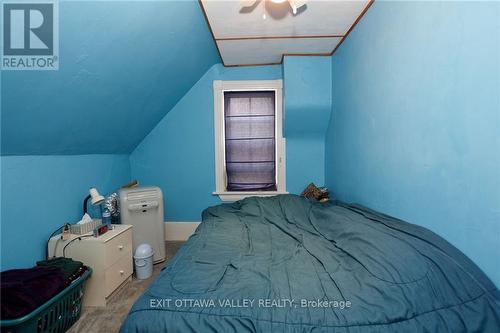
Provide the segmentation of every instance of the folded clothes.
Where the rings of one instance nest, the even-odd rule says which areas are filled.
[[[67,258],[59,257],[51,259],[37,262],[37,266],[29,269],[16,269],[7,271],[0,273],[1,289],[1,319],[13,319],[21,317],[31,312],[49,300],[83,274],[88,269],[80,262]]]
[[[56,258],[52,258],[48,260],[45,260],[37,262],[37,266],[44,267],[54,267],[61,268],[63,271],[67,286],[73,281],[82,275],[87,269],[87,267],[83,265],[83,263],[79,261],[75,261],[69,258],[58,257]]]
[[[55,295],[65,288],[66,284],[65,273],[60,267],[34,267],[29,269],[18,269],[10,270],[0,273],[1,295],[1,319],[13,319],[21,317],[31,312],[46,302]]]

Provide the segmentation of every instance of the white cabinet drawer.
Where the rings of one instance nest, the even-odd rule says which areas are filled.
[[[117,262],[124,254],[129,252],[132,253],[132,229],[129,229],[104,243],[105,249],[105,267],[108,268]]]
[[[130,249],[125,255],[114,264],[110,267],[105,270],[105,297],[109,296],[113,291],[133,273],[133,269],[132,254]]]
[[[133,248],[132,244],[133,232],[132,226],[123,224],[113,225],[113,228],[104,234],[98,237],[85,237],[78,241],[79,235],[71,235],[69,240],[65,241],[61,240],[61,235],[57,235],[51,238],[49,244],[49,255],[62,256],[62,248],[70,243],[65,252],[66,256],[82,262],[93,269],[93,273],[87,282],[85,288],[85,293],[83,301],[83,306],[106,306],[107,301],[106,298],[114,292],[118,286],[119,286],[131,276],[133,272],[133,260],[132,256]]]

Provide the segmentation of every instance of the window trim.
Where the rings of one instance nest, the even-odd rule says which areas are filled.
[[[283,85],[282,80],[260,80],[238,81],[229,81],[213,80],[214,100],[214,126],[215,148],[215,171],[216,189],[212,195],[218,195],[222,201],[235,201],[251,196],[259,196],[263,197],[274,196],[280,194],[287,194],[286,189],[286,177],[285,140],[283,136],[283,102],[282,89]],[[227,191],[226,187],[227,181],[225,158],[225,135],[224,112],[224,91],[275,91],[275,126],[276,154],[277,167],[276,168],[276,191]]]

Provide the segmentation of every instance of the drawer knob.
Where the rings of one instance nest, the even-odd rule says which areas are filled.
[[[119,250],[123,250],[124,246],[123,245],[119,245],[118,248]]]
[[[121,270],[118,272],[122,275],[125,273],[123,272],[125,271]]]

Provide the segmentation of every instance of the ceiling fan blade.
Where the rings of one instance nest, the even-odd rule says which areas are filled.
[[[240,0],[240,6],[243,7],[250,7],[254,5],[257,0]]]
[[[297,14],[297,9],[303,6],[307,3],[307,0],[288,0],[292,9],[294,15]]]

